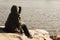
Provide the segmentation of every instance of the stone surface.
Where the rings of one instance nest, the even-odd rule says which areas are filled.
[[[23,34],[13,33],[0,33],[0,40],[44,40],[44,39],[48,40],[52,40],[50,37],[49,32],[48,32],[44,30],[39,29],[35,29],[33,30],[29,30],[31,35],[32,35],[33,38],[32,39],[28,38]]]

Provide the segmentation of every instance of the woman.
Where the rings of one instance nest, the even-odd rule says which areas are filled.
[[[13,5],[11,9],[11,13],[9,15],[5,24],[5,26],[4,31],[8,33],[13,33],[18,32],[19,29],[20,31],[20,32],[22,35],[24,31],[24,33],[28,38],[32,38],[32,37],[29,32],[27,27],[21,20],[20,13],[21,15],[21,7],[19,6]]]

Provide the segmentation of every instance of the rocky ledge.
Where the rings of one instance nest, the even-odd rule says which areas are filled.
[[[29,31],[33,38],[31,39],[32,38],[27,38],[24,34],[12,33],[0,33],[0,40],[52,40],[50,37],[49,32],[45,31],[47,30],[36,29],[32,29],[34,30],[29,30]]]

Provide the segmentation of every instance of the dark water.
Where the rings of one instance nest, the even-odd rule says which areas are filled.
[[[9,13],[10,13],[10,9],[13,4],[14,6],[14,4],[22,7],[22,9],[21,16],[23,20],[26,24],[28,27],[28,28],[33,29],[37,28],[40,29],[44,29],[52,33],[55,33],[60,34],[60,1],[58,0],[53,1],[55,0],[48,0],[50,1],[46,0],[25,0],[27,1],[21,0],[0,0],[0,25],[4,25],[5,22],[7,18]]]

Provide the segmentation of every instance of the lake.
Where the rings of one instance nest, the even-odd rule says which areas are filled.
[[[21,16],[23,21],[25,22],[29,29],[43,29],[48,31],[52,33],[55,33],[60,34],[60,0],[48,0],[50,1],[46,0],[25,0],[27,1],[21,0],[0,0],[0,25],[4,25],[5,22],[10,12],[10,10],[12,6],[13,5],[17,5],[22,7]]]

